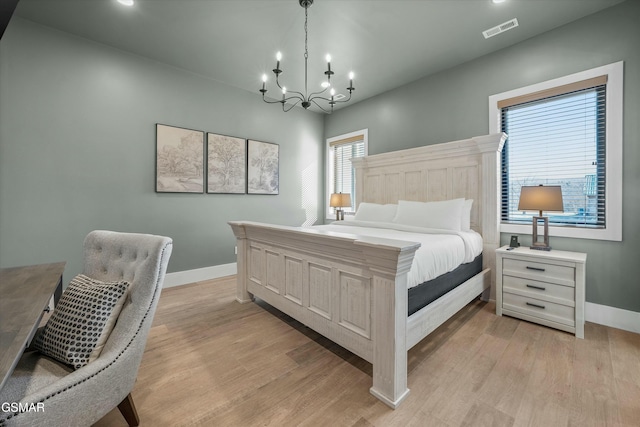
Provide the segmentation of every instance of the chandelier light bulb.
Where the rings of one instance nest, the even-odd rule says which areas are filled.
[[[282,58],[282,55],[280,51],[278,51],[276,55],[277,62],[278,60],[279,62]]]
[[[331,96],[333,97],[335,94],[335,90],[333,87],[330,91]]]
[[[331,55],[329,54],[327,54],[326,57],[325,56],[327,62],[330,63],[332,58],[331,59]]]
[[[349,79],[352,80],[354,79],[354,72],[350,72],[349,75]]]
[[[326,81],[325,81],[321,83],[321,86],[325,89],[329,87],[330,85],[330,83]]]
[[[267,76],[268,75],[264,74],[262,76],[262,89],[260,90],[263,94],[263,96],[265,92],[266,94],[266,86]]]
[[[285,95],[286,95],[287,90],[286,87],[283,87],[282,90],[282,94]]]

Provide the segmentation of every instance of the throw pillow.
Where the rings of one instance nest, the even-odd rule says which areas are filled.
[[[129,283],[125,281],[113,282],[103,282],[81,274],[75,277],[63,293],[52,315],[42,331],[37,337],[33,346],[42,353],[59,361],[71,365],[77,369],[95,360],[100,354],[115,324],[126,298],[129,287]]]
[[[404,225],[428,228],[453,230],[460,231],[461,227],[461,216],[464,203],[464,198],[433,202],[399,201],[396,215],[392,222]]]

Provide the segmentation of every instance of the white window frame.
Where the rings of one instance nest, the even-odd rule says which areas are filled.
[[[540,91],[600,76],[607,75],[606,114],[606,197],[605,203],[606,228],[592,228],[549,226],[549,235],[560,237],[581,238],[614,241],[622,241],[622,220],[623,148],[623,78],[624,62],[620,61],[574,74],[490,96],[489,101],[489,129],[491,134],[501,132],[501,111],[498,107],[499,101]],[[531,234],[531,224],[516,224],[500,223],[500,231],[506,233]]]
[[[333,182],[333,156],[334,150],[331,146],[332,142],[353,137],[360,135],[363,135],[364,147],[364,156],[368,156],[368,128],[340,135],[326,139],[325,170],[326,181],[325,186],[325,216],[327,221],[335,220],[335,213],[329,204]],[[356,201],[351,200],[355,205]]]

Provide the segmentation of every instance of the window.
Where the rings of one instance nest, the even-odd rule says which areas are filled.
[[[368,141],[368,130],[362,130],[327,139],[327,189],[326,196],[327,218],[331,218],[334,214],[333,209],[329,205],[329,200],[331,193],[350,193],[353,206],[344,208],[345,213],[351,213],[355,212],[355,201],[356,197],[355,180],[355,171],[351,164],[351,158],[358,157],[362,157],[367,155]]]
[[[554,225],[588,226],[604,228],[606,224],[605,207],[606,194],[605,190],[606,104],[606,75],[601,78],[580,82],[585,89],[563,87],[540,99],[531,101],[516,99],[500,102],[502,131],[509,135],[502,153],[501,179],[502,183],[501,218],[503,222],[530,223],[533,213],[517,211],[521,187],[537,185],[558,185],[562,188],[564,212],[549,213],[549,224]]]
[[[621,240],[622,128],[622,62],[490,97],[491,133],[502,131],[508,135],[502,155],[501,172],[501,232],[530,233],[532,212],[517,211],[520,189],[523,185],[561,185],[565,212],[549,212],[550,235],[615,240]]]

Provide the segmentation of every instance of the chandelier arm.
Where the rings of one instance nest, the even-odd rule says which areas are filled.
[[[296,103],[303,101],[304,101],[304,98],[298,94],[294,96],[285,97],[284,101],[287,102],[291,100],[297,100]]]
[[[333,101],[329,98],[317,96],[311,99],[310,100],[310,101],[314,101],[316,99],[320,99],[328,102],[341,103],[345,103],[349,101],[350,101],[352,95],[351,91],[348,98],[343,100],[335,100]]]
[[[298,95],[304,100],[305,97],[301,92],[290,90],[287,89],[287,93],[290,93]],[[278,75],[276,75],[276,83],[279,89],[280,87],[281,91],[283,89],[283,85],[282,87],[279,82]]]
[[[288,112],[289,111],[297,105],[300,101],[300,99],[299,99],[294,103],[289,105],[291,106],[287,109],[285,109],[285,102],[282,103],[282,107],[284,112]]]
[[[262,94],[263,100],[266,103],[272,104],[279,103],[282,102],[277,100],[271,101],[267,100],[265,97],[265,93]]]
[[[270,101],[263,98],[263,101],[266,103],[273,104],[277,103],[281,103],[281,101]]]
[[[319,96],[315,96],[317,97],[314,97],[311,101],[315,102],[316,99],[322,100],[324,101],[331,102],[331,99],[329,98]]]
[[[276,86],[277,84],[278,88],[282,89],[282,87],[279,82],[279,74],[276,73],[276,77],[275,82],[276,80]]]
[[[303,101],[305,100],[305,96],[300,92],[294,91],[289,91],[287,88],[287,94],[293,94],[300,98],[302,102]]]
[[[309,100],[311,100],[318,97],[318,96],[327,91],[328,87],[320,91],[316,92],[313,93],[309,95]]]
[[[348,98],[347,99],[339,100],[334,101],[334,102],[339,103],[345,103],[350,101],[351,97],[351,93],[350,93]]]
[[[301,101],[303,101],[303,99],[299,96],[289,96],[291,97],[287,97],[284,99],[284,103],[294,99],[297,101],[293,104],[295,105]],[[263,101],[266,103],[272,104],[279,103],[283,103],[283,100],[275,100],[271,101],[266,99],[264,92],[263,95]]]
[[[328,110],[324,108],[314,100],[312,98],[311,102],[312,102],[319,108],[320,108],[323,112],[331,114],[332,110]]]
[[[301,92],[289,90],[287,88],[287,93],[289,93],[293,94],[298,95],[302,98],[304,99],[304,95]],[[276,84],[282,91],[283,87],[284,86],[281,86],[277,77],[276,75]]]

